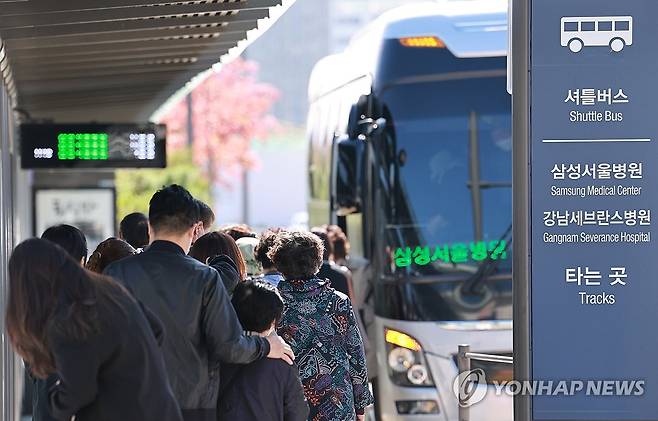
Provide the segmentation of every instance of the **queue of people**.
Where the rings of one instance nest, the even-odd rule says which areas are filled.
[[[148,215],[130,214],[120,223],[120,238],[105,239],[89,257],[85,237],[76,227],[61,225],[47,229],[40,239],[29,239],[16,247],[9,262],[10,286],[5,328],[16,351],[23,359],[33,387],[33,420],[122,420],[207,421],[224,420],[361,421],[373,398],[369,388],[363,341],[350,299],[352,292],[350,271],[332,260],[333,239],[346,240],[337,226],[314,228],[311,233],[271,229],[259,236],[244,224],[211,231],[216,218],[211,208],[176,184],[157,191],[150,201]]]

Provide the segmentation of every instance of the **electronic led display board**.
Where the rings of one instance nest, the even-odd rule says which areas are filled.
[[[80,124],[46,124],[30,123],[20,125],[21,157],[22,168],[27,169],[87,168],[91,169],[110,168],[164,168],[166,164],[166,129],[165,125],[143,124],[102,124],[98,123]]]

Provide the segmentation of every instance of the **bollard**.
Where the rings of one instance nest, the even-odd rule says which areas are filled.
[[[470,358],[466,354],[470,352],[470,345],[459,345],[458,350],[458,369],[459,375],[470,370]],[[459,414],[458,412],[459,421],[469,421],[470,417],[469,408],[466,402],[461,402],[461,385],[459,385],[457,393]]]

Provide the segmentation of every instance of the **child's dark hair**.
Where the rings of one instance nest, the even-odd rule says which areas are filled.
[[[134,212],[124,217],[120,223],[120,230],[121,238],[131,245],[134,248],[142,248],[148,245],[150,241],[148,227],[149,222],[147,216],[138,212]]]
[[[266,331],[271,327],[273,322],[278,322],[282,315],[284,308],[284,303],[279,293],[275,287],[263,281],[253,281],[249,280],[238,284],[233,293],[232,302],[239,320],[244,330],[260,333]]]

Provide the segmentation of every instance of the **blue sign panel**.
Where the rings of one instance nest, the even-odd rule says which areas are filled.
[[[531,344],[531,367],[533,381],[569,382],[566,389],[536,389],[532,402],[534,420],[658,420],[658,251],[654,229],[658,221],[658,177],[658,0],[533,0],[531,6],[531,221]]]

